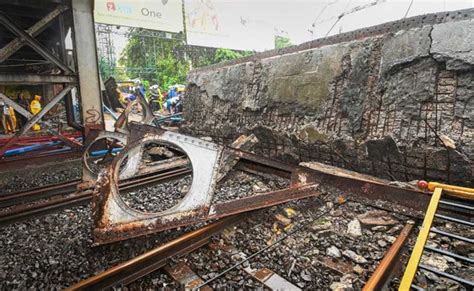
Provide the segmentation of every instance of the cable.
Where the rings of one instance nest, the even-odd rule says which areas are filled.
[[[287,238],[291,236],[305,227],[311,223],[332,211],[336,209],[340,206],[344,204],[348,200],[344,200],[333,208],[326,211],[320,214],[308,222],[303,224],[287,234],[273,243],[273,244],[269,245],[245,258],[245,259],[223,271],[212,278],[204,282],[197,287],[192,290],[198,290],[204,286],[217,279],[234,269],[243,264],[243,263],[260,254],[280,243]]]
[[[325,6],[320,10],[320,12],[315,19],[311,26],[314,29],[318,20],[325,11],[329,6],[334,4],[338,2],[340,0],[334,0],[331,2],[327,2]]]
[[[327,37],[337,23],[346,15],[354,13],[364,9],[369,8],[371,7],[387,1],[388,0],[376,0],[373,2],[367,3],[367,4],[355,7],[348,11],[344,11],[343,13],[339,15],[337,20],[336,21],[326,34],[325,37]],[[348,6],[347,4],[346,8],[346,10]]]
[[[415,0],[411,0],[411,1],[407,10],[403,18],[406,18],[411,8],[414,1]]]

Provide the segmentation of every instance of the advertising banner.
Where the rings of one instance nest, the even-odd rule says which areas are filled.
[[[95,7],[94,12],[95,22],[100,23],[124,26],[137,27],[154,30],[173,32],[179,32],[183,30],[182,0],[95,0]]]
[[[249,50],[262,51],[272,49],[274,45],[274,28],[270,25],[259,20],[259,16],[257,11],[252,10],[252,2],[248,2],[244,5],[238,1],[200,0],[185,0],[185,12],[187,40],[188,44],[201,46],[233,49],[240,50]]]

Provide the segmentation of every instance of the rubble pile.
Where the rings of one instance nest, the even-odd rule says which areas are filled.
[[[297,227],[301,229],[273,247],[247,262],[253,268],[268,268],[299,287],[314,289],[327,288],[338,290],[360,289],[383,257],[385,252],[395,240],[408,218],[402,215],[393,215],[356,202],[347,202],[340,206],[337,197],[329,195],[319,198],[310,198],[279,205],[259,213],[213,240],[216,245],[231,245],[248,256],[274,243],[282,237],[293,232]],[[203,276],[215,275],[240,260],[224,259],[221,251],[217,247],[216,250],[208,249],[186,256],[186,260]],[[240,280],[226,280],[227,285],[238,289]],[[208,270],[200,268],[204,261],[212,268]],[[224,286],[217,280],[211,287],[220,288]],[[231,276],[245,280],[240,273],[234,272]]]

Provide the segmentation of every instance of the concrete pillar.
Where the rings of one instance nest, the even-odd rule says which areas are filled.
[[[79,86],[82,108],[82,114],[84,129],[84,134],[86,137],[91,129],[95,129],[104,130],[104,122],[99,77],[99,73],[93,14],[94,4],[94,0],[75,0],[71,1],[74,21],[74,45],[76,54],[78,75],[79,79]]]

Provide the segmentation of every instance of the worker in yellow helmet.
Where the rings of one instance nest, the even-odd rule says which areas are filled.
[[[15,111],[12,106],[8,106],[9,108],[10,117],[11,125],[10,131],[14,133],[16,132],[17,122]]]
[[[35,115],[39,113],[42,109],[41,102],[40,104],[41,96],[37,95],[36,94],[30,105],[30,110],[33,115]],[[32,130],[35,131],[39,131],[41,128],[39,124],[35,124],[32,126]]]

